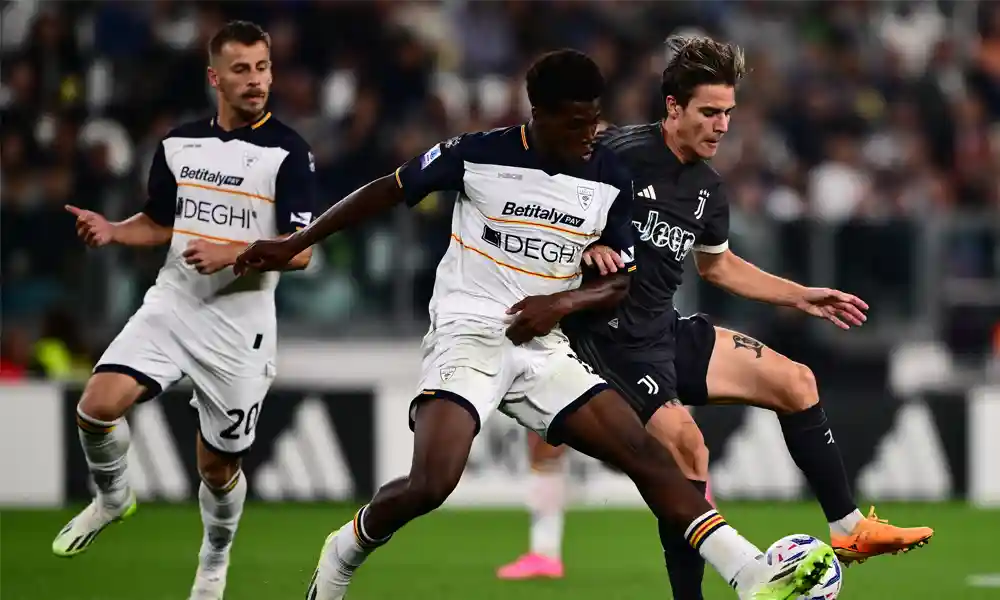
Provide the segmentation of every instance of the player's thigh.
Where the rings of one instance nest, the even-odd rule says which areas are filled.
[[[135,402],[151,399],[183,377],[176,355],[177,349],[166,326],[140,309],[114,339],[99,359],[85,389],[80,405],[82,411],[92,417],[104,420],[112,420],[121,416]]]
[[[647,431],[669,450],[686,476],[690,479],[702,480],[707,477],[709,453],[701,431],[687,407],[678,402],[669,402],[656,411],[646,425]]]
[[[460,404],[441,397],[435,397],[423,401],[416,405],[413,417],[414,445],[408,484],[417,501],[430,510],[444,502],[457,485],[465,469],[478,426],[472,414]]]
[[[659,408],[677,397],[676,374],[670,348],[666,346],[641,350],[630,350],[598,337],[581,335],[574,338],[572,345],[574,351],[623,397],[636,412],[642,422],[646,423]]]
[[[451,402],[465,409],[475,422],[475,434],[496,410],[513,379],[513,369],[510,363],[510,351],[501,335],[482,334],[444,329],[426,337],[423,343],[422,371],[417,393],[409,408],[410,428],[414,431],[417,412],[421,404],[429,400],[439,399]]]
[[[801,410],[816,403],[818,399],[815,380],[811,371],[806,367],[771,349],[755,339],[740,333],[722,328],[716,328],[716,339],[706,379],[708,397],[711,404],[746,404],[783,412]]]
[[[500,405],[500,411],[512,418],[528,429],[537,433],[550,445],[555,446],[561,444],[559,432],[563,419],[600,392],[609,387],[590,365],[578,357],[564,338],[553,337],[546,344],[535,340],[525,346],[518,348],[519,362],[523,368]]]
[[[189,367],[188,374],[194,387],[191,405],[198,411],[200,440],[211,452],[222,457],[229,457],[234,460],[248,451],[255,440],[256,427],[261,415],[265,398],[276,374],[272,363],[264,362],[258,368],[236,375],[202,365]]]

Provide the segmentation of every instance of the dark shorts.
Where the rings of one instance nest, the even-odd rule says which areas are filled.
[[[572,347],[579,357],[587,362],[631,404],[645,424],[663,404],[678,400],[686,405],[699,406],[707,403],[707,373],[716,338],[714,327],[705,315],[699,313],[688,317],[678,317],[672,322],[671,332],[662,339],[643,345],[625,344],[611,337],[595,333],[578,333],[570,336]]]

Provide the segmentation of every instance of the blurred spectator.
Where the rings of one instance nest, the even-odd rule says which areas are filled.
[[[458,133],[516,124],[531,116],[522,81],[526,67],[537,53],[568,45],[590,52],[610,81],[603,114],[610,123],[630,123],[658,119],[663,110],[657,87],[668,34],[703,31],[745,45],[752,73],[740,91],[733,123],[714,166],[727,178],[734,206],[732,247],[776,268],[803,270],[806,277],[825,277],[819,263],[845,263],[852,276],[901,297],[912,294],[835,244],[822,245],[840,228],[867,227],[864,240],[912,240],[897,228],[881,236],[876,229],[908,218],[929,227],[963,211],[991,211],[982,226],[1000,220],[1000,5],[992,2],[946,3],[927,0],[877,3],[740,0],[713,2],[597,1],[317,2],[21,2],[4,4],[0,45],[0,251],[4,312],[37,329],[47,311],[77,292],[73,308],[102,334],[121,325],[155,275],[160,253],[83,250],[61,205],[68,201],[121,219],[141,209],[150,157],[163,135],[179,121],[213,113],[205,71],[207,37],[228,18],[258,19],[271,33],[275,81],[272,109],[312,144],[323,201],[329,205],[372,179],[391,173],[401,162]],[[366,327],[385,334],[407,334],[406,321],[419,327],[436,265],[448,242],[452,197],[436,193],[405,218],[393,216],[325,241],[310,271],[284,277],[278,299],[283,324],[303,323],[310,334]],[[947,256],[953,273],[984,273],[991,257],[977,242]],[[830,236],[804,235],[799,223],[814,220],[830,228]],[[61,355],[64,341],[42,344],[48,354]],[[707,308],[738,316],[737,304]],[[896,251],[904,255],[920,252],[907,246]]]
[[[34,346],[33,360],[37,365],[42,375],[49,379],[84,381],[89,377],[93,364],[78,324],[70,314],[61,310],[52,310],[45,316],[40,337]]]

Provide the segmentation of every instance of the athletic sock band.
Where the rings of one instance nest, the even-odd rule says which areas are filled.
[[[369,536],[365,530],[363,522],[364,516],[369,506],[366,504],[357,512],[353,520],[355,537],[360,545],[367,549],[373,549],[386,543],[392,536],[391,534],[381,539],[376,539]]]
[[[707,538],[713,533],[719,529],[727,525],[725,520],[717,511],[712,510],[697,518],[687,529],[685,533],[685,538],[692,547],[698,550]]]

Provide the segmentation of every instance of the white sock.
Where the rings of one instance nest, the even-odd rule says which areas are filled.
[[[566,479],[562,468],[557,470],[539,471],[530,471],[528,490],[529,490],[528,505],[531,515],[530,538],[530,552],[561,560],[561,549],[564,525],[564,513],[566,498]]]
[[[223,563],[227,557],[237,531],[247,493],[247,483],[242,471],[238,471],[231,482],[221,490],[213,490],[204,481],[200,484],[198,496],[204,530],[203,539],[199,555],[202,565],[209,567],[218,566],[212,563]]]
[[[830,529],[832,533],[842,535],[850,535],[853,531],[857,524],[864,520],[865,516],[861,513],[859,509],[856,509],[844,517],[834,522],[829,523]]]
[[[336,559],[354,568],[360,566],[371,553],[389,540],[390,536],[377,541],[366,534],[362,519],[367,506],[361,508],[354,518],[339,529],[336,534],[335,541],[331,546],[335,553],[335,557],[324,556],[322,560]],[[326,565],[335,571],[337,566],[333,561]]]
[[[128,500],[128,488],[126,475],[127,467],[127,454],[130,442],[130,430],[126,419],[122,418],[112,422],[103,421],[89,416],[78,407],[77,412],[78,435],[91,473],[98,489],[98,496],[105,507],[114,510],[121,508]]]
[[[739,591],[747,590],[762,580],[764,564],[759,561],[763,554],[760,550],[742,536],[725,521],[717,511],[712,510],[694,520],[685,531],[685,536],[689,542],[701,555],[724,579],[728,583]]]

